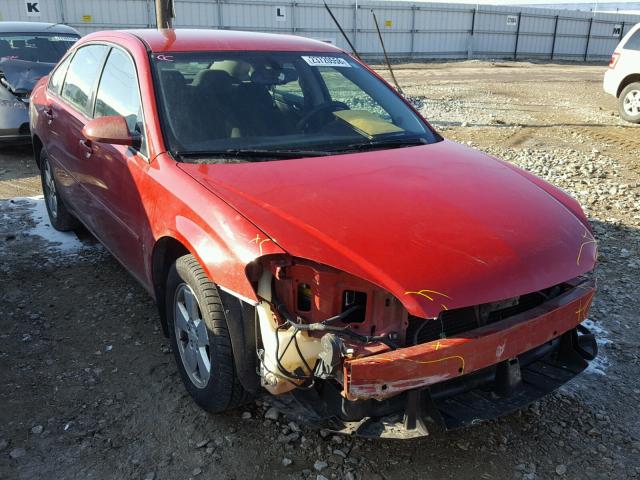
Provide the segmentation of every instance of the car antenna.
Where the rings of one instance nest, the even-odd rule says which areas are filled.
[[[325,8],[338,28],[354,54],[358,59],[362,61],[362,59],[358,53],[338,21],[329,7],[326,2],[323,2]]]
[[[400,94],[404,95],[403,91],[399,85],[395,76],[388,57],[383,39],[381,33],[377,19],[376,15],[373,9],[371,11],[382,48],[384,56],[387,66],[392,78],[397,90]]]

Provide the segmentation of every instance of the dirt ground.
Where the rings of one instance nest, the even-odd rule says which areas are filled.
[[[523,166],[571,193],[585,206],[599,242],[599,291],[588,324],[599,336],[600,356],[587,372],[559,391],[515,414],[476,427],[409,441],[377,441],[334,436],[286,421],[266,419],[263,399],[225,415],[209,415],[196,408],[181,384],[168,343],[161,333],[154,304],[123,268],[88,235],[61,235],[53,233],[43,215],[42,200],[13,199],[40,195],[39,179],[28,148],[3,148],[0,158],[0,479],[169,479],[204,478],[227,479],[459,479],[640,478],[640,331],[637,327],[640,308],[640,128],[622,122],[617,116],[615,99],[601,92],[602,66],[538,65],[527,63],[472,62],[398,65],[397,76],[406,93],[417,99],[424,114],[445,136]]]

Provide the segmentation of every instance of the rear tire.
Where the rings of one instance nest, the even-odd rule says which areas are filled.
[[[625,121],[636,124],[640,123],[640,82],[635,82],[626,86],[622,91],[618,99],[618,106],[620,115]]]
[[[79,221],[69,212],[60,196],[55,179],[53,175],[53,169],[43,148],[40,153],[40,168],[42,189],[45,203],[51,225],[58,231],[70,231],[79,227]]]
[[[186,389],[200,407],[212,413],[219,413],[232,409],[245,403],[251,398],[241,385],[235,368],[234,355],[227,326],[227,318],[215,284],[209,280],[199,263],[192,255],[186,255],[177,259],[170,269],[167,280],[166,313],[172,345],[178,369]],[[252,354],[252,352],[241,352],[241,354]]]

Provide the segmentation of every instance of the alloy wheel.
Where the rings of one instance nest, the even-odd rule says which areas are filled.
[[[631,116],[635,116],[640,115],[640,90],[630,90],[626,95],[624,99],[623,107],[626,113]]]
[[[200,307],[194,292],[185,282],[177,287],[174,299],[174,326],[178,349],[184,367],[192,383],[199,388],[204,388],[207,384],[211,373],[210,346],[207,327],[202,317]]]
[[[49,161],[44,161],[44,194],[46,202],[52,217],[56,219],[58,212],[58,206],[57,193],[54,179]]]

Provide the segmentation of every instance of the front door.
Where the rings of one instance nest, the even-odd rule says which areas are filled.
[[[144,182],[149,165],[146,156],[145,132],[138,81],[135,66],[129,54],[117,47],[112,47],[109,53],[96,90],[93,118],[114,115],[124,116],[131,132],[139,134],[142,139],[139,145],[132,147],[90,141],[83,137],[79,142],[87,151],[81,159],[82,185],[91,198],[94,221],[94,232],[105,245],[140,281],[144,281],[144,270],[143,239],[150,231],[147,213],[139,186]]]

